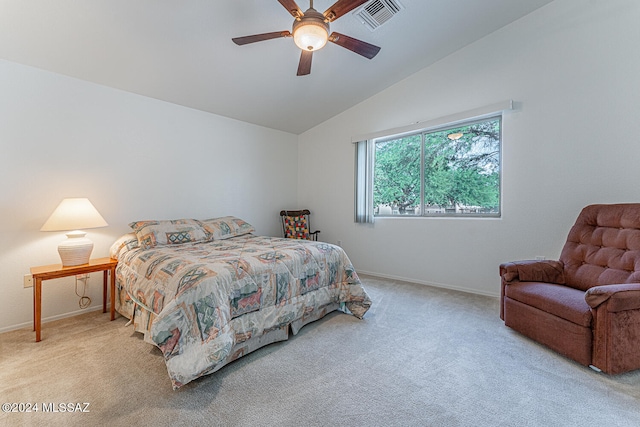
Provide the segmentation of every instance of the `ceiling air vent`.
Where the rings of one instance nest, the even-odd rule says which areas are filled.
[[[389,20],[404,7],[396,0],[372,0],[353,12],[356,17],[368,28],[373,31]]]

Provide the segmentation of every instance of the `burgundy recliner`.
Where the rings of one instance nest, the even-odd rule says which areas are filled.
[[[640,368],[640,282],[640,243],[640,204],[589,205],[583,209],[570,231],[558,261],[520,261],[500,264],[501,288],[500,316],[507,326],[583,365],[590,366],[609,374],[616,374]]]

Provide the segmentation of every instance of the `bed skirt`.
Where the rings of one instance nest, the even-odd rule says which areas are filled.
[[[236,335],[236,341],[227,357],[209,369],[202,372],[201,376],[213,373],[230,363],[258,349],[273,343],[288,340],[290,331],[295,336],[306,325],[322,318],[333,311],[340,310],[345,311],[344,307],[337,303],[329,303],[303,315],[303,317],[295,320],[289,324],[269,330],[257,336],[245,337]],[[145,341],[157,347],[156,343],[151,340],[149,331],[155,314],[147,308],[134,302],[124,289],[116,287],[116,311],[129,320],[134,326],[135,331],[143,334]]]

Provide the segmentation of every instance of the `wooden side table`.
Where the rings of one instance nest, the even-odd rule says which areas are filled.
[[[115,271],[118,261],[114,259],[106,257],[106,258],[91,259],[89,263],[76,266],[63,267],[61,264],[33,267],[30,270],[33,278],[34,286],[33,300],[34,308],[34,330],[36,333],[36,342],[41,341],[41,317],[42,281],[47,280],[91,273],[96,272],[103,271],[103,313],[106,313],[107,289],[107,277],[110,272],[110,310],[111,320],[115,319]]]

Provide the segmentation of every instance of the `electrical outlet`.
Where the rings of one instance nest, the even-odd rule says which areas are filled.
[[[342,247],[342,241],[340,240],[338,240],[337,243],[338,246]]]
[[[33,278],[31,274],[25,274],[23,278],[23,284],[24,288],[34,287],[33,286]]]
[[[536,256],[536,258],[535,259],[539,261],[544,260],[547,258],[544,256]]]
[[[76,279],[79,281],[84,281],[86,282],[89,278],[90,277],[88,273],[84,274],[76,275]]]

